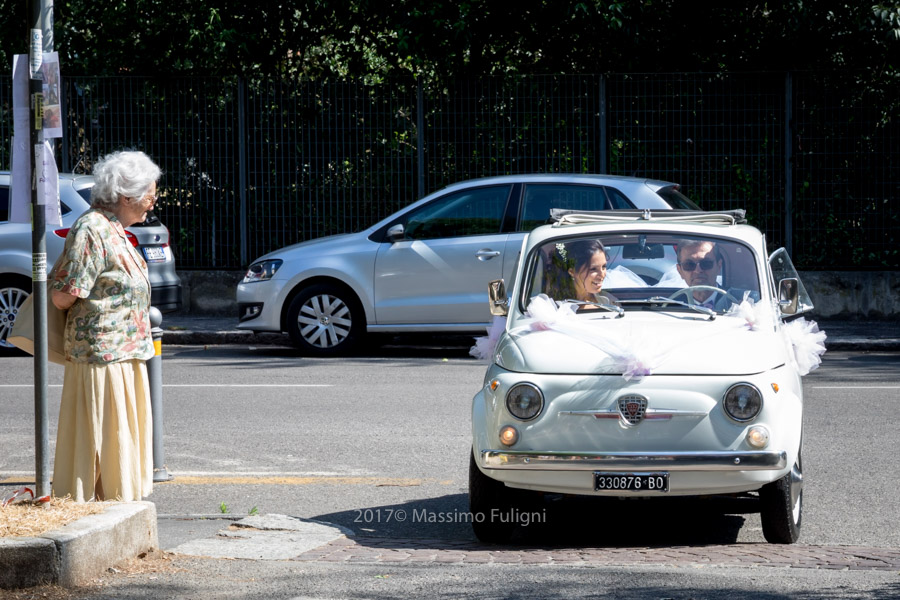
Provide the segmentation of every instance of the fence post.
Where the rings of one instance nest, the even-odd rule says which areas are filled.
[[[424,110],[423,87],[421,77],[417,81],[417,153],[418,175],[418,193],[417,198],[422,198],[425,194],[425,170],[424,147],[425,140],[424,127]]]
[[[600,112],[599,116],[600,122],[600,154],[599,161],[600,173],[605,174],[609,172],[608,151],[608,135],[607,112],[607,100],[606,77],[601,74],[599,84],[600,106]]]
[[[793,256],[792,247],[792,213],[793,177],[792,134],[793,126],[792,119],[792,74],[787,71],[785,79],[785,193],[785,248],[789,256]]]
[[[239,199],[240,245],[240,255],[241,267],[248,267],[248,242],[247,237],[248,233],[247,220],[247,188],[246,125],[246,82],[239,76],[237,80],[238,112],[238,150],[239,170],[238,177]]]

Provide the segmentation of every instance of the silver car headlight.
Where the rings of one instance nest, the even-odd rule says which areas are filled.
[[[732,386],[726,391],[723,401],[723,408],[730,418],[736,421],[743,422],[752,420],[757,417],[761,410],[763,405],[762,395],[756,387],[748,383],[739,383]]]
[[[507,392],[506,399],[506,405],[509,412],[515,417],[521,420],[529,420],[534,418],[539,415],[543,407],[543,396],[541,392],[535,385],[528,383],[522,383],[514,386]]]
[[[283,263],[282,259],[270,259],[252,263],[242,281],[242,283],[247,283],[263,281],[271,279]]]

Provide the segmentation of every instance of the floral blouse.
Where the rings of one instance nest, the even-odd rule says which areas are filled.
[[[75,222],[67,235],[63,252],[51,277],[50,287],[80,298],[68,310],[65,334],[65,359],[75,362],[106,363],[135,359],[150,359],[155,353],[150,331],[149,311],[150,307],[150,287],[146,263],[128,240],[123,226],[111,212],[94,208],[81,215]]]

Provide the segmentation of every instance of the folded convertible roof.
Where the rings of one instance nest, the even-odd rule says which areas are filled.
[[[555,226],[596,223],[620,223],[640,221],[673,222],[727,225],[746,224],[746,211],[742,209],[710,212],[706,211],[676,210],[625,209],[592,211],[583,211],[567,209],[551,209],[549,222]]]

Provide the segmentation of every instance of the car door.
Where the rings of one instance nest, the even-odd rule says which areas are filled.
[[[509,234],[500,231],[512,185],[498,185],[473,188],[449,193],[406,214],[403,221],[404,239],[382,242],[376,257],[374,279],[375,316],[378,325],[414,324],[483,324],[491,320],[487,300],[487,282],[502,277],[504,254]]]

